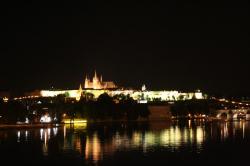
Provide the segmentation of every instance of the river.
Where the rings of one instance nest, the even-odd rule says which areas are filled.
[[[161,164],[168,165],[172,164],[195,165],[207,164],[216,165],[226,164],[231,165],[239,165],[246,164],[249,160],[248,155],[250,151],[250,121],[216,122],[205,122],[201,120],[195,121],[154,122],[148,123],[107,123],[87,124],[62,126],[47,128],[15,129],[0,129],[0,154],[1,162],[10,164],[27,165],[154,165],[159,165]]]

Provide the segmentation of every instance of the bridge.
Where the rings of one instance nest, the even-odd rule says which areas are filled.
[[[217,113],[216,118],[221,119],[232,120],[243,119],[250,120],[250,108],[244,108],[240,109],[228,109],[218,110]]]

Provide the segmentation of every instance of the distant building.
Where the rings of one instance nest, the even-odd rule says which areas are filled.
[[[86,76],[84,84],[84,88],[87,89],[114,89],[118,87],[113,83],[115,82],[109,81],[103,82],[102,77],[102,75],[100,78],[98,77],[96,71],[95,74],[92,80],[92,83],[91,80]]]
[[[108,81],[110,82],[104,81],[102,80],[102,76],[98,77],[96,71],[92,80],[90,80],[87,76],[84,83],[84,87],[81,83],[79,89],[65,90],[46,90],[36,91],[28,93],[26,93],[25,97],[31,97],[29,98],[40,97],[55,97],[59,95],[64,95],[68,98],[75,98],[78,102],[84,95],[89,94],[93,95],[93,99],[97,99],[101,94],[106,93],[112,97],[118,95],[123,95],[132,97],[133,99],[138,101],[138,103],[145,103],[159,101],[174,101],[183,100],[200,99],[204,99],[207,97],[199,90],[192,92],[185,93],[174,90],[169,91],[165,90],[157,91],[148,90],[144,84],[140,90],[130,89],[118,89],[114,82]]]
[[[81,95],[84,93],[91,93],[96,100],[101,94],[106,93],[111,96],[119,95],[123,95],[127,96],[128,95],[139,102],[140,103],[146,103],[152,101],[176,101],[183,100],[200,99],[204,99],[206,98],[204,94],[203,93],[199,91],[195,92],[184,93],[176,91],[164,91],[166,90],[158,91],[152,91],[146,90],[148,91],[134,90],[121,90],[113,89],[115,90],[103,89],[84,89],[84,91],[81,87],[77,90],[64,90],[58,91],[42,90],[40,93],[42,97],[54,97],[61,94],[67,94],[67,97],[74,98],[76,98],[76,100],[80,100]]]

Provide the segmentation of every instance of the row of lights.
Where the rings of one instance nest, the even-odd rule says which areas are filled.
[[[230,101],[232,104],[236,104],[243,105],[250,106],[250,104],[246,103],[239,102],[226,100],[227,99],[217,99],[218,101],[223,102],[229,103]]]
[[[41,96],[26,96],[24,97],[20,97],[14,98],[14,100],[18,100],[27,99],[35,98],[39,98]]]

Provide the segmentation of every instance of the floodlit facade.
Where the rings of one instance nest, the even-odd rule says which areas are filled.
[[[80,100],[81,96],[86,96],[91,95],[93,99],[97,99],[101,94],[106,93],[110,96],[112,97],[118,95],[122,95],[129,96],[136,100],[140,103],[146,103],[150,101],[168,101],[189,100],[194,98],[197,99],[203,99],[205,98],[203,94],[199,90],[195,92],[189,93],[184,93],[177,91],[168,91],[164,90],[160,91],[151,91],[147,90],[145,85],[143,85],[141,90],[125,90],[117,89],[117,86],[112,82],[103,82],[102,79],[102,75],[100,78],[98,77],[96,71],[92,82],[86,77],[84,84],[84,89],[82,89],[82,85],[81,84],[78,90],[49,90],[35,91],[35,93],[30,93],[32,94],[36,94],[36,98],[37,96],[44,97],[55,97],[59,95],[64,95],[69,98],[74,98],[78,101]],[[31,97],[33,96],[35,95],[31,95]]]
[[[59,95],[65,95],[66,97],[75,98],[78,100],[80,99],[81,95],[91,93],[89,94],[93,94],[94,99],[97,99],[101,94],[106,93],[113,97],[113,96],[118,95],[123,95],[127,96],[128,95],[139,102],[142,101],[156,101],[154,100],[161,101],[170,101],[187,100],[194,99],[192,98],[199,99],[203,99],[205,98],[203,94],[199,91],[190,93],[183,93],[176,91],[151,91],[131,90],[94,90],[88,89],[82,90],[80,86],[79,90],[73,90],[57,91],[53,91],[45,90],[41,91],[41,96],[44,97],[55,97]]]

